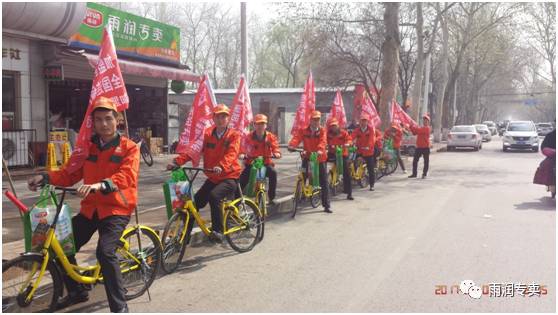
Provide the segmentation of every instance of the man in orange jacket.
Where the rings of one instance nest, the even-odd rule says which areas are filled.
[[[268,121],[267,116],[262,114],[255,115],[254,122],[255,129],[245,140],[245,150],[247,150],[240,155],[241,158],[245,158],[245,167],[240,177],[240,183],[242,188],[244,189],[248,182],[251,168],[254,159],[261,156],[264,160],[264,164],[266,168],[266,175],[269,179],[269,191],[268,189],[269,203],[272,204],[276,195],[277,175],[272,158],[280,158],[281,156],[277,138],[274,134],[266,130]]]
[[[326,149],[327,143],[327,134],[326,129],[320,126],[321,112],[317,111],[313,111],[311,114],[311,119],[310,124],[307,128],[298,130],[297,132],[290,141],[288,149],[292,152],[302,141],[305,152],[304,158],[302,162],[302,167],[308,170],[308,161],[311,152],[318,152],[319,170],[319,178],[321,189],[322,204],[326,213],[332,213],[329,198],[327,171],[327,153]]]
[[[385,138],[388,139],[392,139],[393,148],[397,156],[397,159],[400,166],[403,172],[406,173],[405,167],[400,154],[400,148],[402,140],[403,133],[397,123],[393,123],[390,128],[385,134]]]
[[[336,147],[338,146],[342,147],[343,163],[343,179],[344,191],[347,195],[347,200],[355,200],[352,196],[352,181],[349,168],[348,161],[348,147],[352,146],[352,141],[351,137],[347,131],[343,129],[340,129],[338,120],[336,118],[332,118],[329,122],[329,126],[327,135],[328,153],[328,161],[336,161]]]
[[[353,131],[352,137],[355,144],[357,148],[357,156],[362,158],[366,161],[369,176],[369,180],[370,186],[369,190],[374,192],[375,177],[375,173],[374,169],[376,160],[375,159],[376,130],[374,127],[369,125],[370,117],[364,113],[361,115],[359,127]]]
[[[194,197],[195,203],[198,210],[204,207],[209,203],[211,208],[211,212],[212,230],[211,239],[218,242],[222,242],[223,238],[223,220],[220,206],[221,200],[227,197],[231,198],[237,190],[237,184],[241,171],[241,167],[238,160],[240,152],[240,146],[241,136],[239,132],[228,127],[230,116],[230,110],[225,104],[218,104],[215,108],[213,113],[214,127],[208,128],[204,131],[203,150],[204,169],[212,169],[212,172],[204,172],[208,178],[196,193]],[[174,169],[192,160],[187,154],[181,154],[175,158],[172,164],[167,165],[168,170]],[[193,227],[194,220],[190,220],[189,229]]]
[[[104,279],[104,285],[111,312],[128,312],[119,264],[116,254],[116,250],[121,236],[137,203],[137,193],[139,166],[139,149],[135,142],[117,133],[117,109],[111,99],[100,97],[95,101],[92,113],[95,134],[92,138],[92,143],[89,149],[89,155],[84,164],[79,170],[73,173],[68,173],[66,169],[50,172],[33,177],[28,182],[30,189],[35,190],[42,184],[48,184],[69,187],[83,179],[83,184],[78,189],[78,195],[82,197],[80,213],[72,218],[72,223],[76,252],[89,241],[95,231],[99,231],[99,240],[96,253]],[[65,275],[65,281],[69,295],[57,303],[59,309],[88,300],[88,294],[86,290],[72,279]],[[69,256],[70,263],[76,264],[75,256]],[[98,192],[94,194],[89,193],[94,190]]]
[[[413,160],[413,169],[412,173],[409,178],[417,178],[417,172],[418,162],[421,156],[425,157],[424,158],[424,164],[422,176],[422,179],[426,179],[429,167],[430,143],[430,135],[431,129],[429,125],[430,123],[430,118],[428,114],[423,115],[423,127],[411,126],[410,129],[413,134],[417,135],[416,148]]]

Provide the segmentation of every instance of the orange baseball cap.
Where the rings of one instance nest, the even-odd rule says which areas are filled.
[[[97,109],[102,108],[110,110],[117,111],[117,108],[113,100],[106,97],[100,97],[96,99],[93,105],[92,112]]]
[[[428,114],[424,114],[426,115],[423,115],[423,119],[428,119],[426,120],[430,121],[430,116]]]
[[[312,112],[311,117],[313,119],[317,118],[321,118],[321,112],[316,110]]]
[[[338,119],[334,118],[332,118],[328,123],[329,127],[330,126],[336,125],[339,126],[339,123]]]
[[[255,117],[254,121],[256,124],[261,123],[267,123],[268,121],[267,116],[263,114],[257,114]]]
[[[227,113],[225,114],[230,115],[230,111],[228,107],[226,105],[222,104],[218,104],[215,108],[213,112],[214,116],[215,115],[223,113]]]
[[[360,116],[360,120],[370,120],[370,118],[368,114],[364,113]]]

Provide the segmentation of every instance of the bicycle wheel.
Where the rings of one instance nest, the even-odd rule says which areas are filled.
[[[147,227],[140,226],[130,230],[121,237],[129,243],[129,249],[121,248],[117,250],[117,255],[122,273],[123,285],[126,291],[125,299],[130,300],[139,297],[147,290],[155,279],[162,255],[162,246],[157,234]]]
[[[142,141],[142,143],[140,149],[141,155],[143,159],[148,166],[152,166],[153,164],[153,158],[150,149],[148,148],[146,143]]]
[[[231,208],[226,210],[225,227],[227,232],[225,236],[230,246],[235,250],[239,252],[246,252],[251,250],[256,244],[260,234],[261,222],[259,212],[257,206],[249,200],[242,202],[240,200],[231,204]],[[232,207],[236,207],[239,211],[234,211]]]
[[[360,168],[356,169],[361,171],[357,171],[361,174],[358,180],[358,183],[361,188],[365,188],[368,184],[369,181],[367,168],[362,162],[360,165],[359,163],[359,167]]]
[[[169,274],[175,271],[180,264],[184,255],[187,243],[190,236],[190,231],[186,231],[189,214],[188,212],[177,211],[169,220],[165,226],[161,242],[163,247],[161,265],[162,268],[165,273]],[[181,243],[182,236],[185,231],[187,233]]]
[[[293,219],[295,216],[302,197],[302,181],[299,179],[297,182],[294,195],[293,198],[293,212],[291,216]]]
[[[314,189],[312,193],[311,200],[311,204],[313,208],[317,208],[321,203],[321,190],[319,189]]]
[[[262,190],[259,190],[256,194],[256,195],[255,199],[259,209],[261,224],[260,234],[258,237],[258,241],[259,241],[263,240],[265,228],[265,220],[267,213],[266,196],[266,192]]]
[[[54,312],[56,309],[56,304],[63,291],[63,283],[57,268],[53,261],[49,262],[39,285],[32,297],[30,301],[26,301],[26,297],[30,293],[33,284],[38,278],[43,260],[43,256],[38,254],[32,255],[23,255],[8,261],[2,263],[2,313],[16,313],[23,312],[27,313],[36,312]]]
[[[398,164],[397,159],[392,159],[386,163],[384,170],[384,176],[390,175],[396,171],[398,166]]]

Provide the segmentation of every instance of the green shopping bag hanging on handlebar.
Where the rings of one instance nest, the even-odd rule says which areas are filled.
[[[44,244],[50,224],[54,221],[57,209],[55,200],[50,193],[50,186],[46,184],[41,191],[39,202],[29,211],[23,215],[25,250],[27,252],[32,251],[39,252]],[[55,230],[55,234],[66,255],[75,255],[75,250],[74,237],[72,225],[72,212],[68,205],[64,203],[58,217],[57,224]]]
[[[171,172],[171,178],[163,183],[163,191],[165,200],[167,216],[169,220],[174,213],[175,209],[182,207],[184,203],[182,200],[182,195],[189,192],[189,187],[190,181],[184,170],[179,168]]]
[[[246,187],[242,193],[249,197],[252,198],[255,196],[255,185],[257,174],[257,173],[264,165],[263,158],[261,157],[257,157],[253,162],[250,169],[249,180],[249,181]]]
[[[336,155],[336,165],[337,171],[338,173],[342,173],[343,169],[343,148],[339,146],[337,146],[335,151]]]
[[[316,187],[320,187],[319,180],[319,170],[318,153],[316,152],[312,152],[309,160],[312,177],[312,186]]]

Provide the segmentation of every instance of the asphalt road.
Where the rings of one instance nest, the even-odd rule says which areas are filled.
[[[556,204],[542,186],[532,184],[533,173],[542,159],[542,154],[522,152],[502,153],[500,140],[493,141],[485,144],[480,152],[467,151],[438,153],[431,156],[431,169],[427,179],[407,179],[405,174],[398,172],[377,184],[376,191],[358,190],[354,193],[356,201],[345,201],[341,195],[332,202],[334,214],[327,214],[318,209],[303,209],[294,220],[285,215],[269,222],[266,229],[266,239],[250,252],[241,255],[222,245],[205,245],[189,249],[179,270],[171,275],[161,276],[151,287],[151,302],[145,295],[129,303],[130,311],[138,312],[556,312]],[[540,296],[491,297],[487,293],[479,299],[450,292],[450,288],[464,280],[472,280],[481,287],[493,283],[533,283],[543,286],[547,293]],[[83,312],[108,312],[103,286],[96,286],[89,301],[70,310]],[[447,294],[441,294],[447,285]]]

